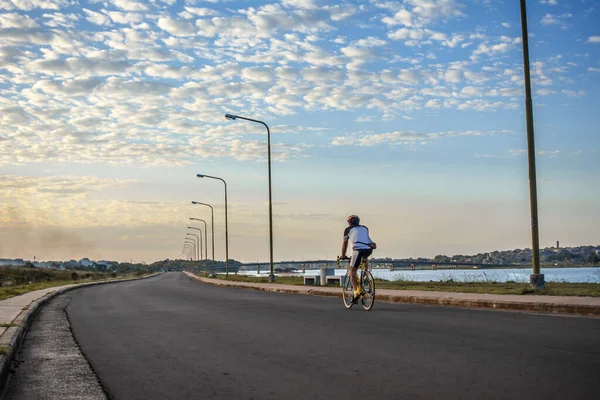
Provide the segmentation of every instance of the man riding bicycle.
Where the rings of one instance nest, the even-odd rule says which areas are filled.
[[[376,249],[376,244],[370,239],[368,228],[365,226],[360,225],[360,218],[355,215],[350,215],[347,220],[349,226],[344,230],[344,234],[341,255],[341,259],[347,259],[346,254],[349,242],[352,242],[352,256],[350,262],[351,273],[350,277],[354,293],[354,298],[357,299],[362,293],[357,281],[357,270],[364,258],[366,263],[368,258],[372,253],[373,249]]]

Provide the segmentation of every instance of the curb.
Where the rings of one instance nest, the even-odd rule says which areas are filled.
[[[4,350],[0,352],[0,398],[2,398],[14,358],[20,349],[26,334],[32,322],[40,308],[51,299],[66,292],[88,286],[116,283],[149,278],[159,274],[153,274],[144,277],[118,280],[85,283],[70,287],[57,290],[47,294],[26,306],[12,322],[15,326],[8,327],[4,333],[0,336],[0,347]]]
[[[523,302],[504,300],[480,299],[463,299],[450,297],[450,293],[444,296],[420,296],[396,294],[385,294],[377,293],[376,297],[378,301],[394,303],[422,304],[426,305],[445,306],[468,308],[478,308],[502,310],[521,311],[555,314],[567,314],[591,317],[600,317],[600,306],[576,304],[561,304],[549,302]],[[229,282],[221,280],[204,278],[185,272],[191,279],[195,279],[201,282],[218,286],[241,288],[273,292],[313,295],[342,298],[339,290],[311,287],[302,287],[292,289],[274,286],[264,286],[264,284],[257,284],[242,282]]]

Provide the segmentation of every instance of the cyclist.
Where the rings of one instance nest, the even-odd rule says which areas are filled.
[[[357,280],[357,270],[361,263],[363,258],[367,259],[371,255],[373,250],[376,249],[376,244],[370,239],[368,228],[365,226],[360,225],[360,218],[355,215],[351,215],[347,218],[348,226],[344,231],[344,235],[341,253],[341,259],[347,259],[346,254],[349,242],[352,242],[352,256],[350,262],[351,272],[350,276],[354,294],[354,301],[361,295],[361,290]]]

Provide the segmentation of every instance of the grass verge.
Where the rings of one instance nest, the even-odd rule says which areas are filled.
[[[80,283],[97,282],[112,279],[125,279],[129,278],[140,277],[140,275],[133,273],[115,276],[106,273],[73,271],[71,270],[66,271],[62,270],[26,268],[5,268],[0,268],[0,300],[18,296],[30,292],[43,289]],[[76,280],[73,274],[78,275]]]
[[[400,280],[394,281],[389,281],[376,279],[376,289],[411,290],[491,294],[538,295],[569,296],[581,296],[600,297],[600,283],[566,283],[552,282],[546,283],[545,290],[534,292],[527,283],[506,282],[508,283],[487,281],[485,282],[420,282]],[[252,277],[240,275],[230,275],[228,279],[230,281],[264,283],[268,283],[268,277]],[[303,277],[292,277],[276,276],[276,283],[280,284],[303,285]],[[220,275],[218,279],[224,279],[224,276]]]

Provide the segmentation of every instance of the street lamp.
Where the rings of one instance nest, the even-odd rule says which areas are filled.
[[[206,221],[205,221],[201,219],[189,217],[190,220],[195,220],[203,222],[205,227],[204,234],[205,246],[204,244],[205,254],[205,261],[207,258],[207,249],[208,251],[207,242],[207,235],[208,237],[207,226]]]
[[[200,235],[199,241],[200,247],[200,261],[202,258],[203,252],[203,248],[202,241],[203,233],[201,229],[189,226],[186,228],[191,229],[193,229],[199,231]]]
[[[192,246],[191,242],[185,241],[184,244],[183,249],[189,251],[192,247]]]
[[[193,245],[190,243],[188,243],[189,247],[187,249],[187,256],[189,257],[190,261],[193,261]],[[186,256],[186,260],[187,262],[187,258]],[[191,250],[191,254],[190,252]]]
[[[187,258],[190,256],[189,251],[192,249],[191,244],[187,243],[184,246],[183,254],[184,256],[184,260],[188,261],[187,260]]]
[[[532,254],[533,274],[530,275],[530,284],[533,289],[540,290],[544,288],[544,275],[540,273],[539,238],[536,176],[535,155],[533,118],[530,75],[529,57],[528,38],[526,8],[526,0],[520,0],[524,67],[525,93],[528,154],[529,172],[530,205],[532,238]]]
[[[226,245],[226,278],[228,278],[228,262],[229,258],[228,253],[228,220],[227,215],[228,217],[227,196],[227,185],[225,180],[221,178],[208,175],[201,174],[197,174],[198,179],[199,178],[209,178],[219,180],[223,182],[224,183],[225,193],[225,223]]]
[[[192,259],[193,261],[193,256],[195,256],[197,247],[194,239],[192,238],[188,238],[187,237],[186,242],[189,243],[193,246],[192,251]]]
[[[196,260],[199,261],[200,259],[199,253],[198,251],[201,246],[201,242],[199,236],[195,234],[190,233],[186,233],[186,235],[195,236],[196,240]],[[200,245],[200,246],[198,245],[199,243]]]
[[[273,270],[273,235],[272,212],[272,196],[271,173],[271,151],[270,130],[267,124],[262,121],[231,114],[226,114],[225,117],[226,119],[231,120],[241,119],[246,120],[264,125],[267,130],[268,140],[267,144],[268,156],[268,175],[269,197],[269,221],[270,243],[270,269],[269,282],[274,282],[275,278]]]
[[[208,204],[194,201],[192,201],[192,204],[198,205],[202,205],[210,207],[211,211],[211,223],[212,251],[212,268],[211,277],[215,277],[214,268],[214,261],[215,257],[214,250],[214,211],[212,206]]]

